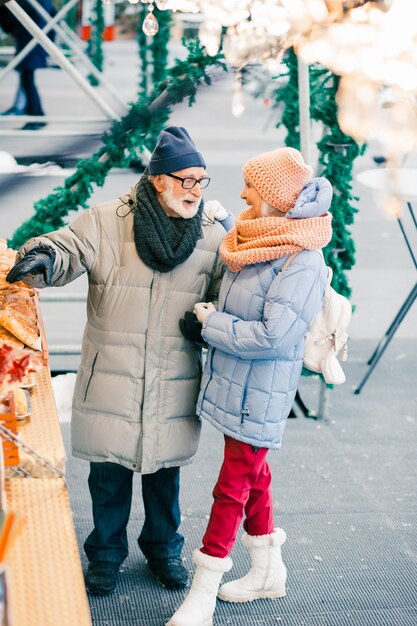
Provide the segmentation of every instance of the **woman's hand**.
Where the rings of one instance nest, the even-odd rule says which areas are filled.
[[[203,303],[199,303],[195,304],[194,308],[194,312],[198,320],[203,325],[208,315],[212,312],[216,310],[213,304],[211,303],[207,303],[201,302]]]

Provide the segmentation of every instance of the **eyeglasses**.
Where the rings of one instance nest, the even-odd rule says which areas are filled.
[[[204,177],[199,179],[191,178],[193,177],[187,178],[182,178],[169,173],[165,175],[172,178],[181,181],[182,187],[185,189],[192,189],[198,183],[202,189],[206,188],[209,184],[211,179],[208,177]]]

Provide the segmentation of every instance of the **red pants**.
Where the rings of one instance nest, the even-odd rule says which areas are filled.
[[[229,554],[234,544],[240,523],[245,512],[244,530],[251,536],[270,534],[274,532],[273,513],[273,501],[271,489],[271,474],[266,458],[268,449],[264,448],[254,450],[253,446],[236,440],[225,435],[225,441],[224,460],[213,493],[214,500],[207,528],[202,541],[203,545],[200,551],[211,556],[223,558]]]

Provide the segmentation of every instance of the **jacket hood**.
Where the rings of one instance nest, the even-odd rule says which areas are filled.
[[[294,207],[286,213],[286,217],[295,219],[320,217],[328,211],[331,204],[333,193],[333,188],[329,180],[323,177],[311,178],[311,180],[303,189],[297,199]]]

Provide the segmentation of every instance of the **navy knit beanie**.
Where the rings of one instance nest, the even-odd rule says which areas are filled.
[[[148,166],[150,175],[166,174],[181,170],[190,167],[206,167],[203,157],[197,150],[195,145],[188,132],[184,127],[174,126],[169,126],[160,132],[156,146],[153,152]]]

